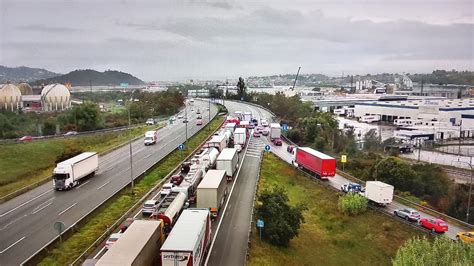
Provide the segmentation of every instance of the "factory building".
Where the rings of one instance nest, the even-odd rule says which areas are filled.
[[[17,86],[9,83],[7,84],[0,85],[0,109],[12,111],[16,111],[21,109],[25,111],[62,111],[71,107],[71,98],[69,90],[63,84],[53,84],[45,86],[42,90],[40,95],[34,94],[34,90],[27,83],[22,83]]]

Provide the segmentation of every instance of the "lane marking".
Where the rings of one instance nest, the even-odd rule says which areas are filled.
[[[90,180],[87,181],[80,185],[75,188],[76,190],[90,182]]]
[[[20,242],[21,241],[25,239],[27,237],[25,236],[24,236],[18,240],[6,248],[4,250],[0,251],[0,254],[2,254],[9,249]]]
[[[49,189],[51,190],[46,191],[39,195],[25,202],[10,210],[0,215],[0,217],[2,217],[18,209],[35,200],[43,196],[48,193],[53,191],[53,189]]]
[[[18,221],[27,216],[27,214],[24,215],[15,219],[4,226],[0,229],[0,231],[2,231],[12,224]]]
[[[99,190],[103,188],[103,187],[110,183],[113,179],[112,178],[110,179],[105,183],[96,189]],[[124,172],[123,170],[122,172]]]
[[[105,244],[104,246],[93,258],[93,259],[97,259],[99,256],[99,255],[103,254],[102,253],[105,249]]]
[[[260,156],[249,154],[250,155],[246,155],[246,156],[254,158],[256,158],[260,159]]]
[[[73,207],[77,204],[77,202],[75,203],[61,212],[57,215],[59,216],[67,211]]]
[[[33,211],[32,214],[35,214],[49,206],[54,202],[51,202],[46,205],[38,209]]]

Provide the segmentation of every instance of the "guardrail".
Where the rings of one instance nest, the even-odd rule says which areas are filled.
[[[66,239],[79,229],[80,227],[88,221],[88,216],[92,214],[96,211],[104,204],[112,198],[119,192],[128,187],[130,182],[127,182],[124,187],[118,189],[114,193],[99,204],[83,216],[77,221],[66,229],[62,234],[62,238]],[[39,250],[32,255],[23,262],[22,265],[35,265],[39,263],[41,259],[47,256],[50,249],[54,249],[59,240],[59,236],[58,235],[46,244]],[[135,180],[139,179],[151,171],[160,162],[158,162],[141,173],[133,179]],[[110,232],[109,228],[113,227],[109,227],[101,236],[102,238],[106,232]],[[169,156],[176,148],[163,158],[162,160]],[[191,137],[199,133],[200,130],[191,136]],[[77,259],[72,263],[76,263],[79,261]],[[143,196],[139,201],[139,202],[145,198]],[[158,183],[153,189],[160,185]],[[126,216],[123,216],[119,218],[120,220]],[[215,118],[217,114],[213,116]],[[167,179],[163,179],[161,182]],[[136,208],[136,204],[133,206]],[[118,220],[113,224],[116,224]],[[118,224],[124,221],[122,220]],[[81,259],[83,256],[81,253]],[[197,150],[196,149],[193,153]],[[166,177],[169,178],[169,176]]]

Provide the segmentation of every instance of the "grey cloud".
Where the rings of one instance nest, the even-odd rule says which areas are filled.
[[[36,24],[33,24],[29,25],[17,26],[16,28],[21,30],[38,32],[55,33],[71,33],[84,31],[81,29],[71,27],[59,26],[53,26]]]

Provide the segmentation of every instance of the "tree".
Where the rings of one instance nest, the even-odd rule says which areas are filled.
[[[94,130],[101,126],[101,120],[100,111],[98,105],[94,103],[90,102],[86,102],[81,105],[75,106],[71,111],[69,115],[69,121],[76,124],[81,131]]]
[[[263,230],[263,237],[274,245],[287,247],[292,238],[298,235],[298,231],[301,225],[304,221],[303,213],[306,209],[306,206],[300,204],[295,207],[289,205],[289,199],[285,190],[281,187],[277,187],[272,190],[264,190],[258,197],[258,201],[259,203],[256,208],[256,214],[259,219],[263,219],[265,223],[265,227]]]
[[[472,265],[474,260],[474,245],[466,245],[455,242],[445,237],[436,237],[433,242],[424,237],[421,239],[416,237],[409,240],[399,248],[395,257],[392,262],[394,266],[415,265]]]
[[[246,86],[243,78],[241,77],[239,77],[239,80],[237,84],[237,94],[239,98],[240,99],[241,99],[245,96],[246,92]]]
[[[365,212],[367,210],[368,202],[367,198],[364,197],[360,195],[353,193],[348,193],[343,196],[339,198],[338,205],[339,209],[344,213],[350,215],[354,215]]]
[[[364,150],[371,151],[375,151],[381,148],[381,144],[377,135],[377,131],[374,129],[370,129],[364,136]]]
[[[423,187],[416,172],[411,168],[409,164],[395,157],[388,157],[381,160],[375,165],[374,172],[374,178],[392,185],[398,190],[403,191],[409,191],[415,194],[420,195],[420,188],[422,191]]]

